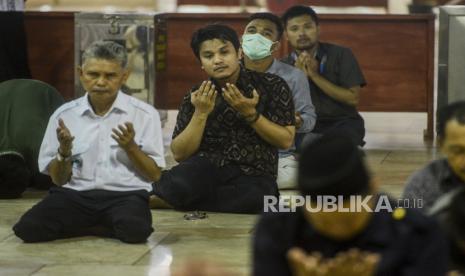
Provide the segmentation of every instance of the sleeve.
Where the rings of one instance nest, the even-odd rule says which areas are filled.
[[[360,86],[362,87],[366,85],[366,82],[361,69],[355,57],[350,49],[344,48],[341,58],[340,65],[340,82],[342,86],[346,88],[350,88],[354,86]]]
[[[401,197],[403,199],[408,199],[411,201],[418,199],[422,199],[424,200],[428,197],[426,197],[428,182],[429,177],[427,177],[427,173],[425,170],[428,168],[425,168],[415,173],[411,176],[408,179]],[[427,202],[424,202],[425,206],[426,208]]]
[[[177,116],[176,123],[173,133],[172,137],[173,139],[176,137],[186,128],[190,121],[192,117],[195,110],[195,109],[191,102],[191,92],[189,92],[183,99]],[[191,91],[195,91],[195,88],[192,90]]]
[[[300,113],[302,118],[303,122],[302,126],[296,131],[299,133],[307,133],[312,131],[315,125],[316,121],[316,116],[315,109],[313,105],[310,93],[310,88],[308,80],[305,74],[301,70],[296,70],[296,72],[294,75],[292,85],[293,96],[295,111]]]
[[[268,102],[264,103],[265,106],[264,111],[262,114],[271,121],[277,124],[282,126],[286,126],[295,125],[295,114],[294,103],[293,99],[292,94],[288,85],[283,79],[277,76],[272,75],[271,79],[264,79],[267,83],[266,87],[267,91],[264,93],[269,93],[270,95]]]
[[[253,240],[253,276],[283,275],[281,276],[291,275],[290,272],[286,257],[287,252],[285,250],[280,244],[279,234],[274,225],[279,224],[279,221],[274,220],[273,217],[269,217],[265,214],[260,219],[256,227],[255,234]]]
[[[38,159],[38,167],[40,172],[48,175],[48,167],[50,163],[55,157],[58,151],[59,143],[56,134],[56,130],[58,126],[58,121],[56,112],[50,118],[43,138],[40,149]]]
[[[163,134],[159,114],[154,108],[151,116],[144,127],[144,133],[139,142],[141,146],[142,151],[155,161],[158,167],[162,168],[166,166],[164,155]]]

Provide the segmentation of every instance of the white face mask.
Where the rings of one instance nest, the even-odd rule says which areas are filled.
[[[275,43],[258,33],[254,34],[244,34],[242,37],[242,48],[246,56],[252,60],[257,60],[265,58],[271,55],[271,47]]]

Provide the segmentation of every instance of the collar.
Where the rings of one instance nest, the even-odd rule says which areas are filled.
[[[119,90],[116,98],[112,106],[107,114],[108,114],[114,111],[121,111],[127,113],[127,106],[128,96],[124,94],[121,90]],[[95,115],[95,114],[89,101],[89,97],[87,91],[84,96],[79,99],[78,106],[78,110],[77,110],[79,115],[82,116],[90,112],[90,113]]]
[[[20,158],[24,160],[24,156],[20,153],[16,151],[12,150],[8,150],[0,152],[0,158],[1,156],[14,155],[19,156]]]
[[[271,65],[266,72],[269,73],[277,72],[279,69],[279,62],[278,60],[274,58],[272,63]]]

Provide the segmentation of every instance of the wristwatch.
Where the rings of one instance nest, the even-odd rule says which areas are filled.
[[[71,160],[71,156],[64,157],[58,150],[56,157],[57,161],[62,162],[66,162]]]

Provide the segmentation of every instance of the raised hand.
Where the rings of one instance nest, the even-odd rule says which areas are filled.
[[[326,262],[327,269],[328,271],[328,275],[339,276],[367,276],[374,275],[380,258],[379,254],[361,251],[357,249],[351,249],[350,251],[344,252],[339,253],[336,257]]]
[[[131,149],[138,146],[137,145],[134,140],[135,135],[135,131],[132,123],[128,122],[125,122],[124,125],[118,125],[118,128],[113,128],[111,137],[116,141],[117,141],[118,145],[126,151],[127,151]]]
[[[59,147],[58,151],[63,157],[67,157],[71,156],[74,137],[75,136],[72,136],[69,130],[66,126],[63,120],[60,118],[58,121],[58,126],[56,130],[57,138],[59,142]]]
[[[301,249],[297,247],[293,247],[288,251],[287,256],[288,262],[291,268],[292,274],[295,276],[326,276],[326,267],[322,265],[321,254],[316,253],[309,255]]]
[[[256,106],[259,100],[258,92],[254,88],[253,93],[253,98],[248,98],[243,95],[237,87],[233,84],[227,83],[226,87],[222,88],[224,98],[229,104],[232,107],[238,112],[245,118],[253,116],[256,114]]]
[[[300,112],[295,112],[295,125],[296,129],[299,129],[302,125],[303,122]]]
[[[213,111],[215,104],[217,93],[215,89],[215,85],[210,81],[204,81],[199,88],[195,91],[191,93],[191,102],[195,108],[195,111],[202,114],[209,114]]]
[[[304,51],[300,53],[296,61],[295,66],[300,69],[306,73],[308,77],[312,78],[318,72],[318,68],[319,62],[313,57],[308,53]]]
[[[308,254],[296,246],[288,251],[287,256],[288,261],[294,276],[370,276],[375,274],[380,258],[379,254],[361,251],[357,249],[352,249],[346,252],[339,252],[336,257],[332,258],[323,259],[321,255],[317,253]]]

